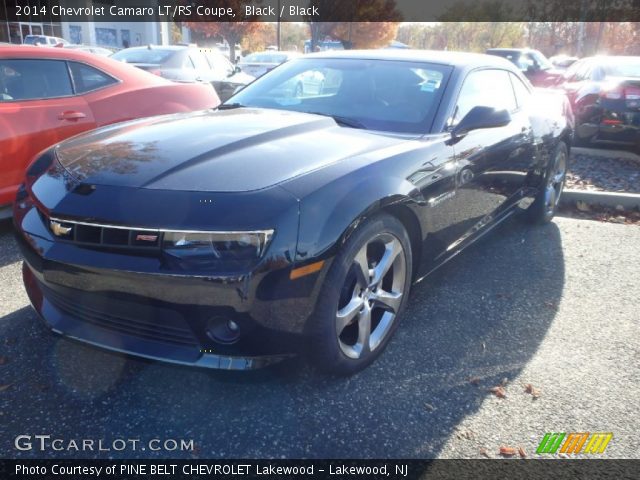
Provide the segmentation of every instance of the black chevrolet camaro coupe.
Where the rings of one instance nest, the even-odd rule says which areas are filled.
[[[31,165],[15,202],[14,223],[24,257],[23,279],[34,308],[54,332],[112,350],[181,364],[230,369],[254,368],[291,355],[307,353],[321,369],[342,374],[354,373],[372,362],[385,347],[397,327],[412,286],[514,212],[521,211],[534,223],[552,219],[563,187],[572,132],[571,110],[563,96],[535,93],[519,71],[507,60],[493,56],[444,52],[351,51],[316,54],[289,61],[245,88],[216,110],[157,117],[123,123],[72,138],[42,153]],[[322,75],[322,87],[305,94],[286,88],[298,78]]]

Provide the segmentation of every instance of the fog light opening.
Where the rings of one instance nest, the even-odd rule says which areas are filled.
[[[222,317],[213,317],[208,323],[206,330],[207,337],[216,342],[226,344],[230,344],[236,342],[240,336],[240,326],[233,320]]]

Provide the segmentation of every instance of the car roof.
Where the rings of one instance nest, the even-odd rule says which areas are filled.
[[[594,55],[596,56],[585,57],[580,60],[592,60],[613,61],[635,61],[640,60],[640,56],[616,55]]]
[[[507,53],[523,53],[536,52],[539,51],[531,48],[490,48],[486,50],[486,52]]]
[[[26,45],[18,45],[16,46],[7,46],[2,48],[1,59],[13,58],[18,59],[32,59],[69,60],[86,63],[102,70],[111,75],[123,80],[147,85],[162,84],[171,84],[172,82],[156,75],[151,74],[131,65],[113,59],[109,57],[99,56],[89,52],[77,49],[63,48],[55,48]]]
[[[513,64],[504,58],[485,54],[461,52],[420,50],[404,49],[386,49],[382,50],[337,50],[314,53],[306,55],[300,58],[343,58],[377,60],[395,60],[417,62],[425,62],[451,66],[458,68],[473,68],[487,66],[491,66],[513,70]]]
[[[153,49],[162,50],[167,50],[178,51],[188,49],[199,49],[199,47],[188,45],[161,45],[149,44],[151,45],[137,46],[133,47],[129,47],[123,50],[155,50]]]

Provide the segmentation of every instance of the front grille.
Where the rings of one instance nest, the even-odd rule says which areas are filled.
[[[153,340],[178,345],[198,346],[198,342],[182,315],[175,311],[160,307],[121,301],[109,298],[102,294],[97,294],[75,291],[71,297],[60,293],[50,288],[44,287],[45,297],[55,308],[79,321],[105,329],[149,340]]]
[[[51,233],[59,240],[76,244],[81,246],[136,250],[151,252],[159,252],[161,247],[163,233],[159,230],[134,228],[86,223],[47,217],[41,213],[43,219]]]

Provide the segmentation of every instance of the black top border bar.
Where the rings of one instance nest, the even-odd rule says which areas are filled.
[[[70,460],[0,459],[0,478],[7,480],[15,479],[30,480],[54,479],[59,480],[87,478],[102,479],[210,479],[254,479],[265,480],[276,479],[337,480],[349,478],[361,480],[455,480],[492,478],[523,479],[537,479],[551,478],[555,480],[572,479],[636,479],[640,460],[559,459],[541,460],[518,459],[472,460],[411,460],[399,459],[377,460],[321,460],[223,460],[195,459],[187,460],[156,459],[140,460],[113,459],[109,460]]]
[[[640,0],[377,0],[98,0],[16,0],[15,5],[11,2],[0,2],[0,21],[97,22],[271,22],[279,21],[288,22],[455,22],[464,21],[487,22],[594,22],[599,21],[640,22]]]

